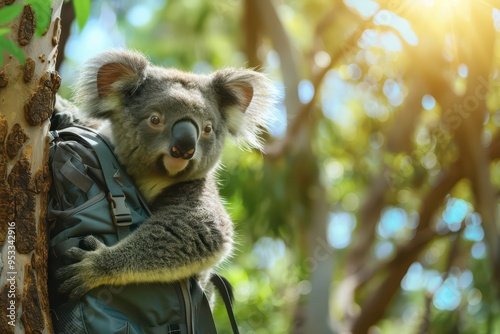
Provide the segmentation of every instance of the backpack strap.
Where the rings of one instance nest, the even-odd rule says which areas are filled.
[[[108,191],[107,198],[110,204],[110,210],[112,221],[116,228],[118,239],[121,240],[130,234],[130,226],[132,223],[132,218],[130,210],[126,205],[125,200],[125,196],[119,184],[115,179],[118,174],[115,172],[120,170],[120,166],[114,155],[111,146],[99,134],[87,128],[75,127],[71,127],[60,131],[59,134],[68,134],[79,138],[87,143],[93,149],[97,156],[103,172],[104,176],[105,185]],[[119,175],[120,179],[125,176]]]
[[[236,321],[232,308],[233,296],[232,287],[230,283],[223,277],[215,273],[214,273],[211,278],[212,283],[218,291],[224,302],[229,319],[230,320],[232,329],[234,334],[239,334],[239,330]]]
[[[89,132],[88,133],[96,142],[90,142],[98,158],[105,177],[104,178],[109,192],[108,192],[107,197],[110,204],[110,208],[112,220],[117,230],[118,239],[121,240],[130,234],[130,226],[132,223],[132,218],[130,210],[125,203],[125,196],[119,184],[115,180],[116,171],[119,170],[119,164],[107,142],[102,139],[97,133]]]
[[[60,171],[63,176],[77,187],[82,191],[86,193],[89,191],[94,184],[94,181],[79,170],[73,165],[71,157],[64,164],[61,168]]]
[[[188,298],[184,298],[186,303],[189,304],[186,309],[191,311],[191,316],[187,317],[192,319],[191,333],[200,334],[217,334],[217,331],[211,308],[205,292],[201,288],[195,279],[192,277],[187,281],[190,286]],[[192,316],[196,313],[196,319]],[[181,283],[181,289],[184,284]]]

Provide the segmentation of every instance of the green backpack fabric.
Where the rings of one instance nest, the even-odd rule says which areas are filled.
[[[95,288],[78,300],[71,300],[58,292],[59,283],[55,277],[55,271],[73,261],[64,254],[72,247],[78,247],[85,236],[92,235],[110,247],[131,233],[150,215],[149,209],[132,182],[118,162],[106,140],[93,130],[78,126],[50,131],[51,142],[49,163],[52,175],[52,184],[49,196],[48,219],[51,223],[49,254],[49,296],[55,333],[73,334],[116,333],[140,333],[213,334],[217,333],[207,298],[194,278],[168,284],[162,283],[149,283],[120,286],[104,286]],[[234,332],[238,332],[231,306],[232,296],[230,285],[224,278],[214,274],[212,281],[225,302]]]

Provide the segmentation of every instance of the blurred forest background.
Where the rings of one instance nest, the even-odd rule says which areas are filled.
[[[81,30],[72,19],[72,7],[66,3],[63,9],[63,29],[70,32],[59,71],[62,78],[61,94],[69,98],[76,68],[81,62],[106,49],[123,46],[145,52],[155,64],[203,73],[226,66],[253,67],[269,74],[282,94],[270,129],[265,153],[228,148],[224,155],[224,168],[219,172],[220,190],[236,223],[239,245],[234,258],[220,270],[233,284],[236,298],[235,311],[242,333],[500,333],[500,247],[499,243],[500,125],[499,63],[500,2],[479,0],[172,0],[94,0],[89,19]],[[220,302],[215,317],[222,334],[231,330]]]

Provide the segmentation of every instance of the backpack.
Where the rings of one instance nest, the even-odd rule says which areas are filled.
[[[73,262],[65,254],[68,249],[79,246],[82,239],[91,234],[105,244],[111,246],[131,233],[150,215],[148,206],[117,160],[110,145],[101,135],[89,128],[74,125],[67,128],[50,131],[49,163],[52,177],[47,216],[51,223],[49,251],[49,298],[54,329],[55,333],[68,334],[120,333],[139,334],[173,333],[178,334],[213,334],[217,332],[207,297],[193,277],[172,283],[149,283],[118,286],[103,286],[95,288],[77,300],[71,300],[58,292],[59,283],[54,276],[58,269]],[[211,281],[219,292],[225,304],[234,333],[239,333],[232,309],[232,293],[230,284],[221,276],[214,274]],[[62,124],[56,117],[52,122],[52,130]]]

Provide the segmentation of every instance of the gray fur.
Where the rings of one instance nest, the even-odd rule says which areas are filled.
[[[266,76],[252,70],[226,68],[207,75],[199,75],[153,66],[142,54],[121,50],[107,52],[96,57],[84,66],[75,87],[75,99],[80,108],[78,119],[94,118],[107,121],[117,156],[151,205],[154,214],[133,233],[112,247],[107,247],[91,236],[84,239],[88,251],[78,248],[69,249],[68,254],[79,262],[60,269],[57,276],[64,281],[60,290],[75,298],[100,285],[146,282],[169,282],[197,274],[203,286],[212,268],[230,256],[233,245],[233,231],[232,222],[220,199],[214,176],[226,137],[230,136],[247,146],[260,148],[259,132],[266,124],[265,112],[274,104],[275,91]],[[173,123],[187,118],[197,126],[199,135],[194,156],[178,171],[177,160],[170,157],[168,150]],[[151,114],[162,119],[160,126],[152,123]],[[214,131],[208,132],[209,121]]]

